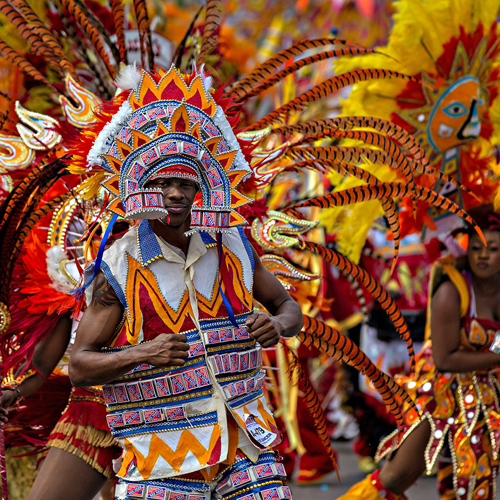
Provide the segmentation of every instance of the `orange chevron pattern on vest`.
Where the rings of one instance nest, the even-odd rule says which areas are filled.
[[[123,460],[118,476],[124,476],[131,462],[135,459],[138,470],[144,479],[148,479],[159,457],[163,458],[176,472],[180,471],[188,452],[191,452],[196,457],[200,464],[200,468],[210,465],[218,461],[217,445],[220,441],[221,437],[221,429],[219,425],[214,425],[208,448],[205,448],[201,442],[194,436],[190,430],[184,430],[181,434],[176,449],[172,450],[169,445],[159,438],[156,434],[152,434],[148,453],[145,458],[141,452],[137,450],[129,440],[125,440],[124,446],[126,451]],[[214,451],[217,456],[213,457]]]

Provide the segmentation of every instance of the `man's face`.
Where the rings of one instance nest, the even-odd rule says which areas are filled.
[[[158,178],[146,183],[145,188],[160,188],[163,192],[165,207],[169,213],[168,217],[161,219],[165,224],[172,227],[179,227],[183,225],[190,216],[192,204],[198,191],[198,187],[196,183],[190,180],[181,178],[175,178]]]

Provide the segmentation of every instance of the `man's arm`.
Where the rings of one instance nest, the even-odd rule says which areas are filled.
[[[111,382],[141,363],[148,363],[155,366],[182,366],[188,356],[189,347],[186,343],[187,339],[184,335],[170,334],[161,334],[152,341],[144,343],[113,353],[104,353],[100,350],[111,341],[121,321],[123,313],[123,307],[111,286],[102,273],[96,277],[92,300],[81,320],[77,330],[75,344],[70,358],[69,373],[72,384],[77,387],[99,385]]]
[[[250,336],[256,340],[264,347],[270,347],[278,343],[281,337],[291,337],[297,334],[301,329],[303,325],[303,316],[300,308],[283,287],[277,278],[265,268],[255,250],[253,249],[255,261],[254,282],[254,298],[259,302],[270,312],[272,316],[260,313],[255,313],[248,318],[246,324]]]

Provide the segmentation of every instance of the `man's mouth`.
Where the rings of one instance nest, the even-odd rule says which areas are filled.
[[[165,207],[168,212],[172,214],[179,214],[183,212],[187,209],[187,206],[183,205],[174,205],[170,206],[167,206]]]

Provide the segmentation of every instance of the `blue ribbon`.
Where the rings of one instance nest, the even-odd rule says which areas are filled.
[[[101,264],[107,241],[111,233],[112,228],[118,217],[117,213],[113,215],[111,219],[104,234],[100,244],[97,256],[94,262],[94,267],[93,274],[90,280],[85,281],[84,285],[72,291],[71,293],[80,296],[84,293],[86,289],[92,282],[94,280],[100,269]]]
[[[221,270],[222,262],[223,251],[221,234],[219,233],[217,236],[217,244],[219,255],[219,289],[230,320],[236,329],[238,326],[232,307],[228,299],[225,295],[222,289],[222,274]]]

